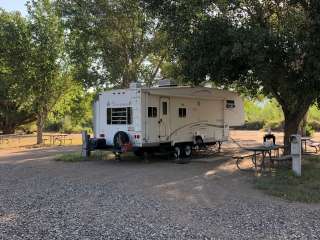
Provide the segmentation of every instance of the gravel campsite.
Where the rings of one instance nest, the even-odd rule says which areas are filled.
[[[309,204],[290,202],[267,195],[253,187],[251,174],[240,172],[236,167],[232,158],[195,159],[188,164],[175,164],[165,158],[156,157],[147,164],[139,159],[107,160],[98,160],[68,163],[55,161],[56,154],[79,151],[79,146],[38,149],[13,149],[0,151],[0,239],[7,239],[318,239],[320,235],[320,204]],[[237,147],[231,142],[223,146],[224,156],[228,155],[228,150]]]

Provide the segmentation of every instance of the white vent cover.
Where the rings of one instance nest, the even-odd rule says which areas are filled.
[[[129,87],[132,89],[141,88],[141,83],[137,82],[131,82]]]
[[[159,80],[158,86],[161,87],[170,87],[177,86],[177,84],[174,80],[162,79],[164,80]]]

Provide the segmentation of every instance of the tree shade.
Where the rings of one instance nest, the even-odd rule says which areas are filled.
[[[175,48],[174,55],[183,75],[191,83],[198,84],[203,81],[212,81],[217,85],[223,87],[232,86],[251,94],[262,93],[267,96],[275,97],[282,107],[285,120],[285,133],[284,142],[288,146],[290,135],[296,133],[299,125],[310,105],[318,99],[320,91],[320,2],[315,0],[277,1],[251,1],[247,0],[237,1],[191,1],[189,5],[183,1],[169,1],[163,0],[160,6],[158,1],[146,0],[147,7],[152,12],[166,23],[166,28],[171,34]],[[194,3],[197,7],[189,8]]]

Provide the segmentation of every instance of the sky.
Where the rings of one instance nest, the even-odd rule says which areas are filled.
[[[24,15],[26,15],[27,10],[25,4],[28,1],[26,0],[0,0],[0,8],[2,8],[9,11],[19,11]]]

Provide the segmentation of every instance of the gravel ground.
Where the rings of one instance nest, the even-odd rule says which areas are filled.
[[[0,153],[0,239],[198,239],[320,239],[320,206],[285,202],[265,195],[252,187],[250,174],[238,172],[231,161],[198,161],[183,165],[174,164],[167,160],[154,159],[149,164],[139,160],[125,160],[121,162],[101,160],[72,163],[55,162],[52,158],[58,152],[75,149],[63,148],[41,149]]]

